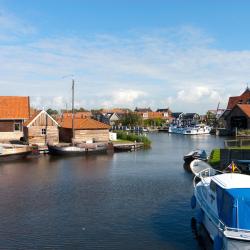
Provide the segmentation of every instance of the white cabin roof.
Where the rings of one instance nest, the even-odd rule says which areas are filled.
[[[250,176],[248,175],[241,174],[235,173],[223,173],[225,174],[216,175],[210,178],[214,181],[214,182],[220,186],[225,189],[240,188],[250,188]]]

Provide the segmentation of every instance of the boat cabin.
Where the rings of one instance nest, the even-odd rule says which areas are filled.
[[[234,173],[227,173],[214,176],[211,179],[209,187],[210,187],[210,199],[216,199],[217,209],[219,219],[224,223],[226,227],[234,228],[238,228],[246,230],[250,230],[250,176]]]

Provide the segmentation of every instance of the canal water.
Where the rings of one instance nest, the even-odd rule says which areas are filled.
[[[186,136],[161,133],[149,134],[152,144],[152,149],[134,152],[116,153],[112,155],[104,155],[84,157],[64,158],[52,157],[48,155],[24,161],[0,164],[0,249],[110,249],[144,249],[206,249],[211,243],[207,240],[202,241],[197,239],[196,232],[192,218],[196,214],[190,207],[190,198],[192,194],[192,175],[183,168],[183,155],[194,149],[203,148],[209,152],[215,147],[223,146],[223,138],[208,135],[194,136]]]

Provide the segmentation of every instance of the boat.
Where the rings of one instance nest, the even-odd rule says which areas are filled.
[[[216,170],[211,167],[212,166],[208,164],[208,163],[204,161],[199,159],[197,159],[193,160],[190,164],[190,168],[191,172],[195,175],[193,176],[199,176],[199,173],[204,170],[206,170],[210,172],[211,174],[212,172],[216,173]]]
[[[179,134],[183,134],[184,129],[185,128],[180,126],[174,125],[170,125],[168,131],[170,133]]]
[[[102,143],[103,144],[96,143],[92,143],[90,144],[86,144],[66,145],[48,145],[48,148],[49,154],[54,155],[72,156],[83,155],[87,155],[99,153],[106,153],[108,149],[108,147],[106,144]]]
[[[205,161],[207,161],[207,157],[208,159],[206,151],[202,149],[199,150],[194,150],[185,155],[184,156],[183,158],[185,162],[185,164],[190,164],[193,160],[197,159]]]
[[[236,249],[249,249],[250,243],[250,176],[237,173],[222,173],[222,172],[209,169],[203,169],[200,173],[195,175],[193,183],[194,187],[194,195],[191,200],[191,204],[192,208],[198,207],[198,221],[203,224],[214,244],[214,249],[223,249],[227,250]]]
[[[184,128],[183,130],[183,134],[186,135],[193,135],[206,134],[210,134],[212,128],[209,126],[202,124],[198,124],[196,125]]]
[[[186,127],[174,125],[170,125],[169,128],[169,133],[181,134],[186,135],[195,135],[206,134],[210,134],[212,128],[209,126],[202,124],[196,124],[198,125],[188,126]]]
[[[26,157],[32,153],[32,148],[27,145],[13,144],[0,144],[0,161],[9,161],[22,159]]]

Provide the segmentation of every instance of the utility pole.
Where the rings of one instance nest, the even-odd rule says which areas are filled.
[[[74,146],[74,143],[75,133],[74,128],[74,111],[75,113],[74,106],[74,79],[72,79],[72,142]]]

